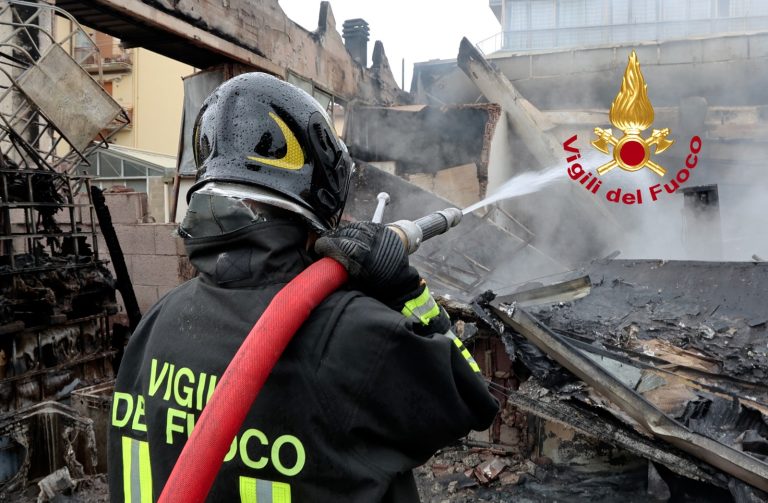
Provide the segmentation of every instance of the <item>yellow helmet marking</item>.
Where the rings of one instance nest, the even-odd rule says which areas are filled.
[[[296,170],[300,169],[304,166],[305,162],[303,151],[297,139],[285,122],[275,113],[269,111],[269,115],[278,126],[282,132],[286,140],[287,149],[286,154],[281,158],[275,159],[252,156],[246,157],[250,160],[259,162],[279,168],[291,170]]]

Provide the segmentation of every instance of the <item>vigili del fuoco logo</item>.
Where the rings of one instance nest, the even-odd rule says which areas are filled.
[[[669,128],[653,129],[649,137],[642,134],[654,123],[654,110],[647,95],[647,88],[636,53],[632,51],[622,80],[621,87],[610,108],[609,119],[612,125],[621,131],[622,135],[615,135],[612,129],[594,128],[596,139],[591,141],[591,147],[612,158],[595,169],[596,174],[581,165],[581,151],[575,145],[578,135],[574,135],[563,143],[568,165],[567,171],[570,178],[595,195],[603,194],[607,201],[629,205],[641,204],[645,201],[657,201],[663,193],[672,194],[690,178],[698,162],[698,155],[702,147],[702,139],[698,136],[693,136],[688,143],[689,152],[682,167],[668,181],[664,179],[667,174],[667,169],[653,160],[652,156],[668,149],[676,143]],[[647,168],[662,179],[645,190],[618,187],[601,191],[603,180],[608,181],[616,168],[629,172],[636,172]]]

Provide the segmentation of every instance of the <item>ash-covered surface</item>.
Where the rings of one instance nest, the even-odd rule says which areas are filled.
[[[659,489],[649,482],[648,468],[644,465],[624,470],[617,469],[600,472],[583,472],[571,467],[554,466],[547,457],[539,457],[532,460],[514,456],[506,457],[485,449],[471,449],[464,447],[456,447],[443,450],[414,472],[422,503],[466,503],[479,501],[529,503],[567,502],[572,503],[640,503],[664,501],[713,503],[730,500],[724,491],[706,485],[681,483],[668,486],[662,483],[661,491],[669,490],[667,499],[660,498]],[[496,463],[501,470],[493,479],[486,482],[478,480],[476,473],[490,463]]]
[[[762,383],[768,375],[768,303],[768,263],[659,261],[653,260],[614,260],[608,262],[591,264],[586,270],[591,279],[592,289],[589,295],[573,302],[528,309],[531,313],[554,330],[577,335],[620,346],[631,346],[634,340],[662,339],[680,348],[695,350],[715,360],[718,373],[755,383]]]
[[[57,492],[52,501],[59,503],[107,503],[110,501],[109,496],[109,490],[106,475],[102,474],[98,474],[73,481],[75,487],[67,487]],[[38,503],[41,490],[37,484],[31,484],[24,491],[9,495],[5,495],[9,499],[3,499],[4,495],[0,495],[0,501],[13,501],[17,503]]]

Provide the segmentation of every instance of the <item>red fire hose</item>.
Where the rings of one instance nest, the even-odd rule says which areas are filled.
[[[304,270],[277,294],[246,338],[225,371],[198,420],[176,463],[159,499],[160,503],[182,502],[187,503],[204,503],[233,440],[239,431],[249,410],[288,343],[312,312],[325,298],[344,284],[348,278],[346,270],[337,262],[329,258],[323,258]]]

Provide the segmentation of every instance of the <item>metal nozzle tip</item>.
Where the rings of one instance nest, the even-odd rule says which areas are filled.
[[[463,211],[455,207],[447,208],[441,212],[445,217],[448,222],[448,227],[451,228],[459,224],[462,219],[463,215]]]

